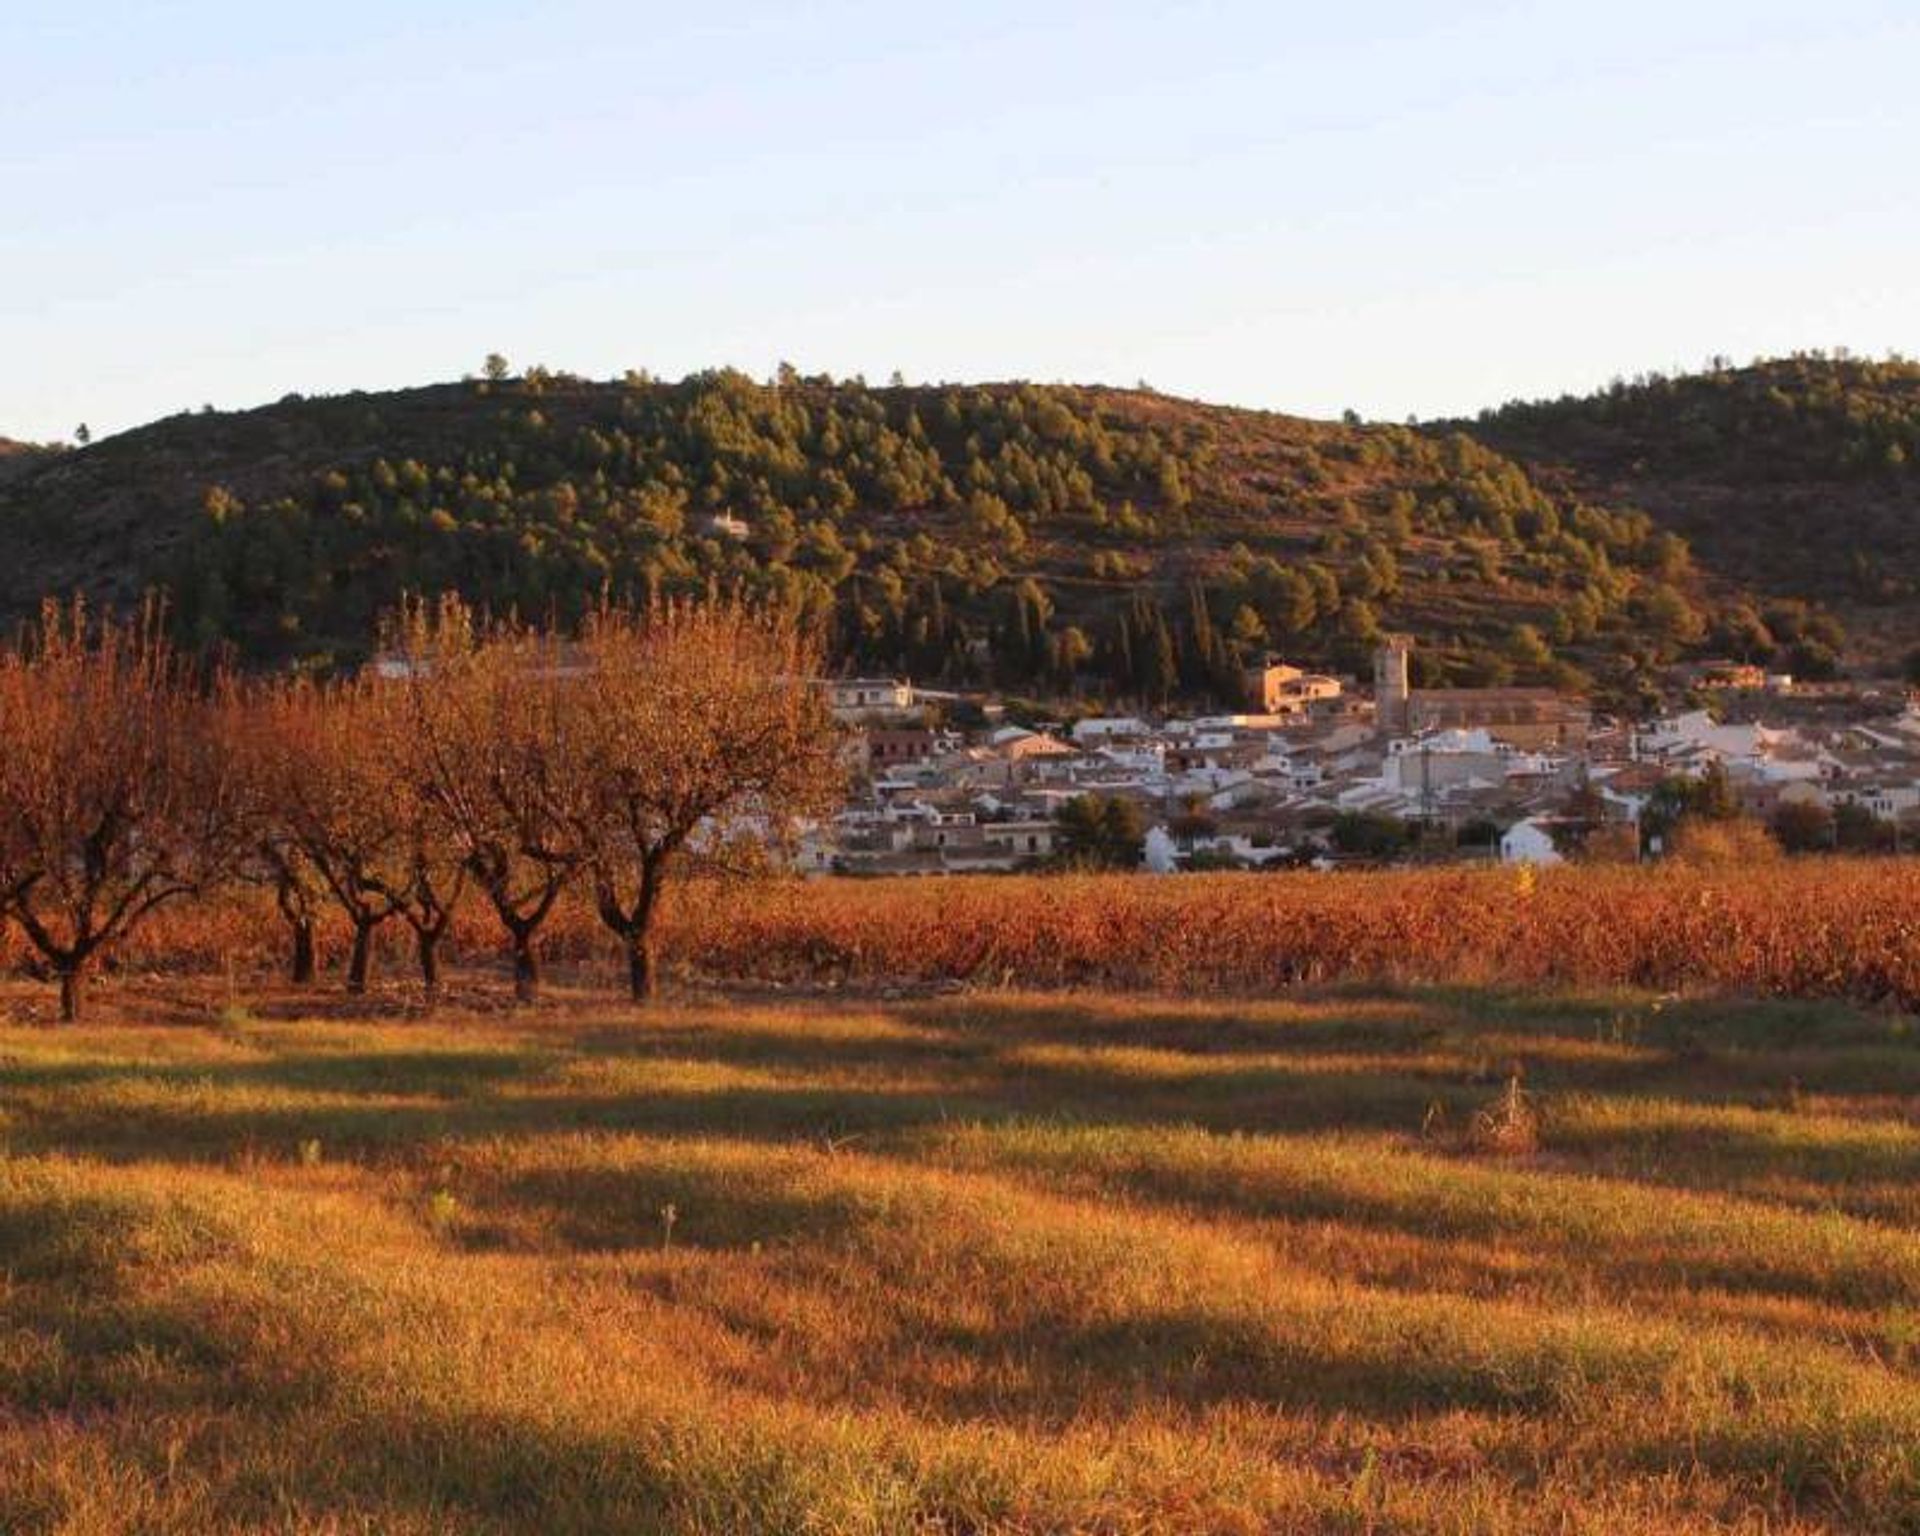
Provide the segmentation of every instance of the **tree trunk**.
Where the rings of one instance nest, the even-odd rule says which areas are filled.
[[[77,959],[62,965],[57,972],[59,985],[61,1018],[64,1023],[76,1023],[83,1017],[85,996],[85,960]]]
[[[539,961],[534,946],[532,932],[513,934],[513,966],[515,998],[520,1003],[533,1003],[538,997],[540,981]]]
[[[363,921],[355,923],[354,934],[345,988],[349,994],[361,995],[367,992],[372,962],[372,944],[375,924]]]
[[[301,917],[290,920],[292,928],[292,954],[290,970],[291,983],[297,986],[309,985],[314,981],[316,973],[316,950],[314,925],[310,918]]]
[[[440,968],[438,954],[439,946],[442,935],[438,932],[417,930],[417,953],[423,988],[425,1007],[430,1010],[437,1004],[440,988]]]
[[[658,997],[658,959],[655,941],[650,932],[636,930],[627,937],[631,999],[637,1003],[650,1003]]]
[[[601,884],[598,905],[603,922],[621,936],[627,949],[631,998],[635,1003],[646,1004],[658,998],[659,964],[653,919],[661,889],[662,861],[649,857],[643,862],[635,901],[631,912],[623,911],[615,887],[609,882]]]
[[[316,972],[315,925],[310,906],[294,874],[292,865],[269,849],[269,857],[274,859],[278,873],[275,895],[277,908],[290,929],[292,940],[290,978],[293,985],[309,985],[314,981]]]

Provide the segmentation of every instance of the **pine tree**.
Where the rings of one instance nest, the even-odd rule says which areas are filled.
[[[1219,644],[1204,589],[1199,581],[1190,584],[1188,621],[1190,641],[1185,658],[1188,664],[1184,680],[1191,688],[1211,688],[1218,670]]]
[[[1143,688],[1147,698],[1162,705],[1172,694],[1179,680],[1178,658],[1172,634],[1163,614],[1154,605],[1146,650],[1143,660]]]

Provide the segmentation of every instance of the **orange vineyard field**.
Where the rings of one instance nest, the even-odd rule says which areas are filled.
[[[1493,983],[1510,986],[1609,986],[1813,997],[1920,1008],[1920,860],[1814,860],[1753,868],[1512,870],[1267,875],[1015,877],[879,882],[782,882],[684,887],[674,892],[663,919],[666,959],[683,978],[791,985],[917,986],[948,982],[1029,987],[1111,987],[1233,994],[1336,981]],[[125,952],[122,969],[250,975],[277,964],[284,939],[268,900],[238,898],[162,909]],[[611,986],[614,948],[584,903],[561,907],[545,932],[548,956],[562,962],[605,962]],[[499,931],[470,903],[455,929],[456,946],[470,962],[495,953]],[[406,946],[390,931],[383,973],[389,981],[410,976]]]

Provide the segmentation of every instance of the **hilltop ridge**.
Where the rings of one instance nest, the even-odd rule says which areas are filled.
[[[1809,598],[1842,612],[1855,630],[1888,629],[1914,643],[1914,605],[1920,602],[1920,362],[1802,354],[1735,367],[1723,363],[1694,374],[1645,376],[1589,395],[1511,404],[1483,414],[1465,429],[1523,462],[1541,482],[1563,492],[1637,505],[1690,541],[1701,561],[1727,580],[1764,596]]]
[[[1820,672],[1846,660],[1846,637],[1828,608],[1871,611],[1876,661],[1914,638],[1915,591],[1900,576],[1865,591],[1825,556],[1799,582],[1794,561],[1768,559],[1742,524],[1790,539],[1797,520],[1904,549],[1914,538],[1920,413],[1913,366],[1797,361],[1488,412],[1479,421],[1419,427],[1320,421],[1111,388],[1017,383],[881,387],[784,370],[770,382],[719,369],[669,383],[638,374],[601,382],[546,371],[169,417],[75,451],[30,454],[0,481],[0,618],[16,619],[46,593],[79,590],[116,604],[165,587],[185,638],[233,645],[254,662],[351,660],[367,651],[379,613],[404,591],[454,587],[492,605],[566,617],[605,592],[744,590],[800,604],[828,622],[845,665],[1043,693],[1076,690],[1143,699],[1232,696],[1241,663],[1272,648],[1314,664],[1353,669],[1383,628],[1418,634],[1423,683],[1539,682],[1631,698],[1653,687],[1666,662],[1710,649]]]

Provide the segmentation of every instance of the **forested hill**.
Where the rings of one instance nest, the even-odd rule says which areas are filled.
[[[0,436],[0,481],[22,474],[37,466],[58,450]]]
[[[567,618],[599,595],[738,589],[785,597],[830,621],[844,665],[1042,693],[1078,690],[1148,701],[1230,696],[1238,662],[1272,647],[1302,661],[1355,668],[1383,627],[1416,632],[1424,681],[1551,682],[1630,695],[1648,686],[1660,665],[1690,651],[1730,649],[1815,670],[1830,663],[1838,632],[1782,589],[1752,597],[1642,510],[1656,499],[1617,493],[1584,451],[1550,449],[1552,407],[1514,408],[1486,430],[1550,467],[1538,477],[1466,431],[1320,422],[1178,401],[1154,393],[1022,384],[883,388],[792,373],[761,383],[734,372],[597,382],[533,369],[524,375],[178,416],[36,462],[0,483],[0,618],[21,616],[46,593],[82,590],[124,606],[149,587],[167,588],[182,636],[197,644],[230,641],[258,663],[353,661],[367,652],[380,613],[406,591],[453,587],[492,606]]]
[[[1640,506],[1691,541],[1703,566],[1763,594],[1808,596],[1842,609],[1854,628],[1919,641],[1914,609],[1920,602],[1920,363],[1802,356],[1675,377],[1649,376],[1588,396],[1510,405],[1484,414],[1466,430],[1527,462],[1536,478],[1557,492]]]

